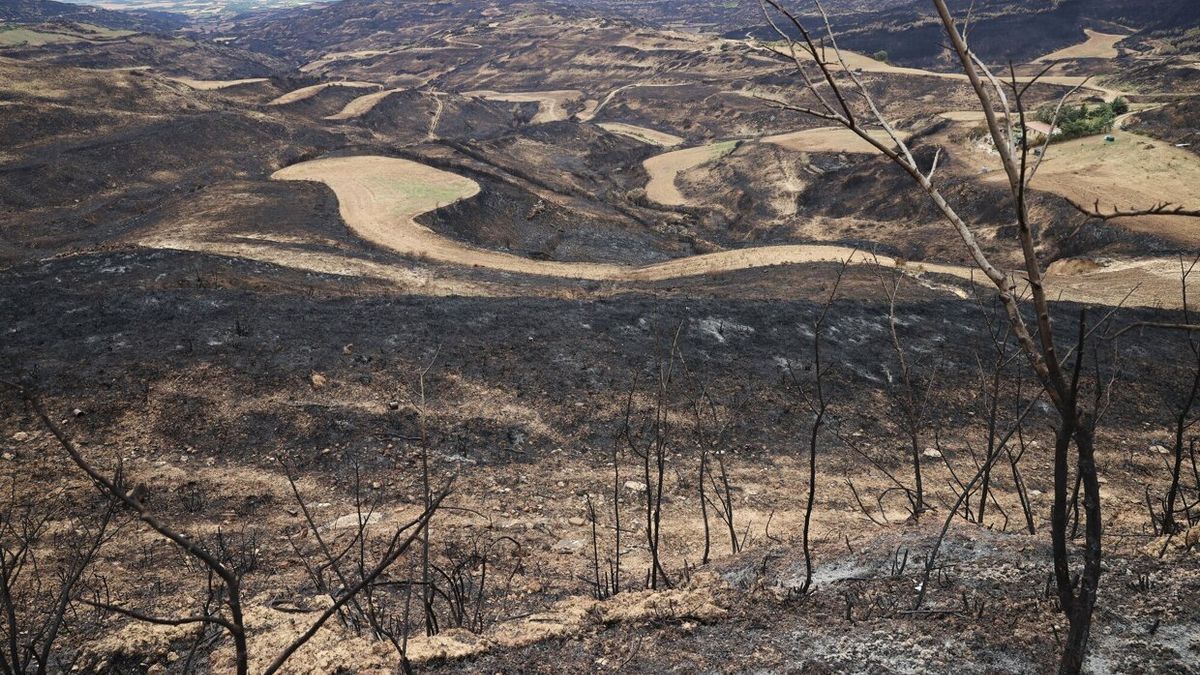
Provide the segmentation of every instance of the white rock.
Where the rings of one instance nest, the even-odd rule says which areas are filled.
[[[12,436],[12,440],[16,442],[25,442],[29,440],[30,436],[27,432],[19,431]]]
[[[624,487],[627,490],[634,492],[645,492],[647,488],[646,484],[638,481],[631,481],[633,480],[625,482]]]
[[[934,448],[926,448],[922,453],[924,457],[935,459],[941,458],[943,456],[941,452]]]
[[[381,514],[377,513],[365,514],[361,515],[362,521],[360,521],[360,514],[356,513],[352,513],[340,517],[334,520],[320,528],[323,531],[348,528],[357,528],[361,522],[366,525],[377,523],[381,518]]]
[[[585,524],[585,519],[580,517],[572,517],[568,519],[568,523],[573,526],[581,526]]]
[[[552,546],[552,550],[556,553],[563,554],[571,554],[576,553],[583,549],[584,543],[582,539],[561,539]]]

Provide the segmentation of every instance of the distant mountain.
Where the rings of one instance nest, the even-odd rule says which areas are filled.
[[[51,0],[0,0],[0,22],[30,24],[57,21],[68,21],[94,24],[108,28],[157,32],[172,31],[185,25],[188,21],[185,17],[165,12],[139,10],[134,12],[114,11],[86,5],[58,2]]]
[[[256,51],[289,58],[382,33],[397,36],[400,41],[419,41],[437,33],[489,21],[498,14],[497,6],[511,3],[484,0],[342,0],[334,3],[268,11],[241,16],[227,27],[226,33],[241,36],[237,45]]]

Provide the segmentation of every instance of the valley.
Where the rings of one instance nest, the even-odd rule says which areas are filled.
[[[319,3],[113,2],[91,7],[39,0],[0,0],[0,479],[0,548],[31,575],[2,584],[0,634],[45,641],[46,612],[65,607],[45,652],[0,646],[3,663],[52,659],[48,672],[263,672],[296,639],[282,672],[1053,672],[1072,627],[1053,562],[1065,554],[1075,575],[1103,543],[1103,572],[1083,672],[1193,672],[1200,646],[1200,478],[1195,475],[1197,257],[1200,253],[1200,74],[1193,36],[1200,23],[1186,2],[978,3],[968,33],[975,81],[964,72],[930,3],[829,1],[837,50],[814,6],[797,2],[796,22],[819,34],[811,54],[784,14],[773,31],[756,1],[346,0]],[[1076,137],[1053,110],[1109,123]],[[1067,409],[1087,423],[1062,434]]]

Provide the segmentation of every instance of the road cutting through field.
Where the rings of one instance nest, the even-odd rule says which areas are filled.
[[[414,220],[420,215],[480,193],[480,186],[470,179],[404,159],[375,156],[358,156],[314,160],[293,165],[272,174],[275,180],[317,181],[328,185],[338,198],[341,216],[349,228],[362,239],[400,254],[428,261],[519,274],[582,280],[622,282],[655,282],[773,266],[821,262],[869,264],[901,270],[915,276],[937,274],[985,284],[979,272],[970,267],[906,261],[836,245],[785,245],[743,248],[677,259],[640,267],[603,263],[542,261],[476,248],[440,235]],[[1142,286],[1125,304],[1138,305],[1169,304],[1178,284],[1177,264],[1162,258],[1091,267],[1083,274],[1051,274],[1047,285],[1053,298],[1108,304],[1119,303],[1134,286]]]

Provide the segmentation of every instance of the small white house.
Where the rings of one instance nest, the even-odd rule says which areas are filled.
[[[1024,126],[1030,131],[1044,136],[1056,136],[1061,134],[1062,130],[1056,126],[1052,127],[1046,123],[1038,121],[1027,121]]]

